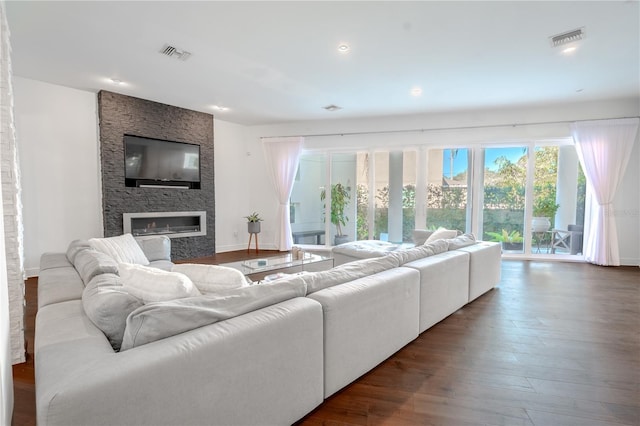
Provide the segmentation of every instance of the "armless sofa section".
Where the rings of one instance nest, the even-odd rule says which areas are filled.
[[[498,244],[480,243],[471,246],[399,264],[400,260],[379,262],[372,268],[373,259],[361,261],[365,272],[355,265],[334,268],[341,279],[325,286],[316,281],[328,271],[298,276],[293,279],[316,279],[313,292],[196,329],[120,352],[115,352],[104,334],[91,321],[84,311],[82,303],[83,279],[63,254],[51,253],[43,255],[39,280],[39,309],[36,319],[35,359],[37,420],[39,425],[218,425],[288,425],[302,418],[330,396],[372,369],[438,322],[498,283],[500,274],[500,249]],[[163,257],[160,267],[167,268],[169,259]],[[140,246],[156,247],[152,240]]]

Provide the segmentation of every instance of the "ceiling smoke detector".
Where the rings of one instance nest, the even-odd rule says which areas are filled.
[[[339,110],[343,108],[336,105],[330,104],[332,105],[330,105],[323,107],[326,110],[331,112]]]
[[[584,27],[582,27],[577,29],[560,34],[550,37],[549,36],[550,42],[552,47],[557,47],[565,45],[582,40],[585,36]]]
[[[185,61],[191,56],[190,52],[177,48],[168,44],[164,44],[166,45],[161,49],[160,53],[167,56],[176,58],[180,60]]]

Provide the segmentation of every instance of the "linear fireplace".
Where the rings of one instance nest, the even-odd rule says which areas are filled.
[[[202,236],[206,235],[206,211],[194,211],[190,212],[162,212],[140,213],[123,213],[123,225],[124,233],[130,233],[135,236],[154,235],[165,235],[171,238]]]

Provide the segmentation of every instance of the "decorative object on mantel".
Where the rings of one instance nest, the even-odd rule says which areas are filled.
[[[349,204],[351,187],[349,186],[345,186],[341,183],[331,184],[331,223],[336,226],[336,234],[334,237],[334,245],[338,245],[343,243],[348,242],[348,235],[342,234],[342,226],[346,226],[348,219],[345,213],[346,206]],[[320,196],[322,202],[326,199],[326,190],[322,188]]]
[[[245,217],[247,220],[248,232],[250,236],[247,252],[249,252],[252,238],[255,234],[255,238],[256,248],[255,250],[257,254],[259,250],[258,245],[258,235],[261,230],[261,226],[260,222],[263,220],[257,212],[253,212],[253,213]]]

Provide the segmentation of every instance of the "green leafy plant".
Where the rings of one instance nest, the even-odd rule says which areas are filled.
[[[523,242],[523,238],[519,231],[515,230],[510,232],[502,228],[502,232],[484,232],[489,236],[493,238],[491,241],[499,242],[512,243],[519,243]]]
[[[545,196],[539,196],[534,200],[533,211],[533,217],[547,217],[553,219],[559,207],[559,204],[555,203],[555,186],[552,192],[550,190],[550,194]]]
[[[346,187],[340,183],[331,185],[331,223],[335,225],[337,236],[342,236],[342,226],[346,226],[348,219],[345,213],[346,206],[348,205],[351,197],[350,193],[351,187]],[[321,201],[326,200],[326,191],[323,187],[320,196]]]
[[[260,222],[264,220],[258,216],[260,215],[256,212],[253,212],[253,213],[247,216],[245,216],[248,222]]]

